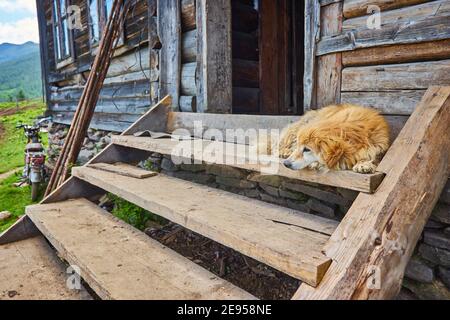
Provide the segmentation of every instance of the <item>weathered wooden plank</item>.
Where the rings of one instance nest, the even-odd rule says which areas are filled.
[[[142,233],[86,200],[82,199],[65,202],[28,207],[27,212],[33,221],[65,260],[81,269],[81,275],[84,279],[100,298],[110,300],[194,299],[252,299],[251,295],[221,279]]]
[[[196,62],[197,56],[197,32],[196,30],[192,30],[182,34],[182,62],[185,63],[192,62]]]
[[[0,300],[91,300],[91,297],[83,286],[78,290],[70,290],[67,285],[67,268],[47,243],[44,237],[40,236],[0,247],[0,282]],[[8,294],[15,292],[14,297]]]
[[[197,65],[196,61],[191,63],[186,63],[182,65],[181,78],[181,91],[180,91],[182,95],[191,96],[195,96],[197,93],[196,77],[197,69]]]
[[[393,65],[388,65],[361,67],[352,67],[343,69],[342,82],[342,91],[376,91],[399,90],[415,90],[426,89],[430,86],[446,85],[450,84],[450,60],[443,60],[441,61],[435,61]]]
[[[131,98],[109,99],[103,99],[99,100],[95,110],[96,113],[113,114],[136,114],[140,115],[147,111],[150,106],[150,100],[148,96],[141,98]],[[72,100],[72,101],[52,103],[49,104],[49,110],[53,112],[59,113],[64,112],[75,112],[77,105],[77,100]]]
[[[196,0],[181,0],[181,16],[182,28],[184,32],[196,29]]]
[[[303,87],[304,85],[304,110],[307,111],[311,109],[315,101],[314,100],[315,93],[316,65],[317,43],[320,37],[320,5],[318,0],[307,0],[305,3],[305,55],[304,78]]]
[[[232,62],[231,43],[232,39],[231,28],[231,0],[225,0],[210,1],[204,0],[197,0],[197,27],[198,37],[197,62],[198,68],[196,81],[197,85],[197,108],[198,112],[232,113]]]
[[[255,61],[244,60],[238,59],[233,59],[233,86],[236,87],[259,88],[259,71],[260,67],[259,62]]]
[[[356,66],[362,66],[386,64],[394,64],[412,62],[435,60],[446,59],[450,58],[450,39],[423,43],[413,44],[397,45],[385,47],[377,47],[357,50],[343,53],[343,63],[345,67]]]
[[[160,51],[160,97],[171,95],[173,104],[172,107],[175,110],[179,110],[179,101],[181,82],[181,4],[179,0],[167,0],[165,1],[158,1],[158,32],[162,47]]]
[[[365,15],[369,13],[368,11],[370,4],[379,7],[383,11],[385,11],[403,7],[411,6],[420,3],[424,3],[430,0],[394,0],[396,1],[388,0],[373,0],[369,2],[365,0],[344,0],[344,14],[345,18],[350,18]]]
[[[39,231],[32,222],[27,216],[23,216],[13,225],[9,229],[4,232],[0,234],[0,245],[3,245],[23,240],[31,238],[40,235]]]
[[[380,113],[388,115],[408,115],[412,114],[418,104],[421,100],[426,90],[395,90],[397,91],[367,92],[342,92],[341,98],[343,103],[349,103],[373,108],[379,111]]]
[[[196,96],[181,96],[180,99],[180,106],[181,112],[197,112],[197,101]]]
[[[427,42],[447,39],[450,38],[450,21],[449,16],[440,16],[442,17],[427,18],[411,22],[411,20],[403,23],[394,23],[384,26],[380,29],[368,30],[365,29],[361,30],[350,31],[338,36],[328,37],[323,38],[317,45],[317,55],[323,55],[335,52],[351,51],[356,49],[383,46]]]
[[[316,104],[318,107],[322,107],[340,102],[341,96],[342,59],[342,53],[337,53],[318,57],[317,74],[317,93]],[[341,33],[342,25],[343,16],[342,11],[343,5],[341,1],[340,3],[334,3],[324,7],[321,10],[321,36],[330,36]]]
[[[151,177],[158,175],[158,173],[141,169],[135,166],[130,165],[125,163],[117,162],[112,164],[102,163],[89,164],[88,167],[120,175],[138,179],[143,179]]]
[[[258,88],[253,88],[233,87],[233,114],[260,114],[260,100],[261,90]]]
[[[351,171],[339,171],[317,172],[309,170],[304,170],[296,171],[290,170],[283,166],[280,159],[257,159],[257,155],[252,154],[253,148],[249,146],[207,140],[179,141],[167,139],[158,140],[157,139],[124,136],[120,137],[113,137],[114,144],[137,149],[169,155],[174,155],[185,161],[190,161],[194,159],[199,162],[204,162],[212,164],[226,165],[246,170],[277,175],[293,179],[349,189],[357,191],[370,193],[374,192],[383,179],[384,175],[379,173],[364,175],[355,173]],[[238,132],[232,139],[245,139],[242,132]],[[221,140],[216,134],[214,138]],[[227,137],[229,141],[232,137]]]
[[[448,16],[450,12],[450,3],[446,0],[441,0],[437,1],[431,1],[421,4],[388,11],[383,11],[381,14],[381,28],[392,23],[402,23],[408,22],[425,19],[425,18],[432,19],[441,16]],[[345,20],[343,24],[343,31],[350,31],[356,29],[368,29],[368,16],[359,17]]]
[[[317,290],[303,284],[294,298],[301,299],[393,299],[400,289],[405,268],[415,248],[417,242],[447,180],[447,168],[450,155],[450,132],[447,127],[450,122],[450,87],[433,87],[428,90],[424,98],[389,151],[380,165],[379,170],[385,172],[387,176],[374,195],[360,194],[342,222],[327,244],[325,252],[334,261]]]
[[[329,265],[329,259],[322,260],[321,248],[329,237],[324,234],[313,230],[329,230],[330,223],[335,223],[325,219],[321,220],[299,212],[297,216],[292,210],[282,208],[262,202],[189,182],[160,175],[146,179],[136,179],[120,176],[89,168],[73,168],[75,176],[115,194],[152,212],[216,241],[313,285],[317,284]],[[167,189],[177,195],[177,200],[167,196]],[[200,196],[192,197],[193,193]]]
[[[127,73],[136,72],[141,72],[150,68],[149,64],[150,60],[149,54],[149,50],[145,49],[142,49],[137,52],[132,52],[115,58],[111,61],[111,65],[108,71],[107,75],[107,79],[122,75]]]

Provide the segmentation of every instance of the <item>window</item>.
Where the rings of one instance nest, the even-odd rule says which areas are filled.
[[[68,0],[53,0],[53,28],[54,40],[55,54],[57,63],[58,63],[71,57],[71,31],[69,28],[68,17],[67,10]]]
[[[99,43],[103,29],[105,28],[112,9],[113,0],[88,0],[89,10],[89,15],[90,19],[89,23],[90,29],[90,37],[91,45],[95,46]]]

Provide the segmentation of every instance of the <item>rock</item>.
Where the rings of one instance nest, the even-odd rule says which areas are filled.
[[[12,214],[11,213],[7,211],[2,211],[4,212],[0,212],[0,222],[8,220],[10,217],[11,219]]]
[[[444,232],[446,235],[450,235],[450,227],[447,227],[444,231]]]
[[[278,188],[263,184],[264,183],[259,183],[259,186],[268,194],[275,197],[279,197],[280,196]]]
[[[440,280],[436,280],[431,283],[427,284],[418,282],[413,280],[405,279],[403,283],[404,287],[405,287],[414,293],[419,299],[424,300],[450,300],[450,292]]]
[[[426,231],[424,234],[424,242],[429,245],[435,247],[443,249],[448,250],[450,251],[450,236],[445,234],[444,232],[438,231]]]
[[[434,273],[433,268],[432,268],[419,258],[417,257],[413,257],[408,264],[406,269],[405,276],[410,279],[423,283],[432,283],[434,280]]]
[[[240,180],[242,179],[223,177],[217,176],[216,178],[216,182],[223,185],[242,189],[249,189],[256,188],[257,184],[253,182],[245,180]]]
[[[308,186],[303,184],[287,182],[283,182],[283,188],[293,191],[302,193],[320,200],[335,204],[347,206],[352,203],[347,200],[338,194],[329,191],[325,191],[315,187]]]
[[[258,190],[254,189],[245,189],[245,190],[241,192],[241,194],[247,197],[251,198],[258,199],[260,198],[260,194]]]
[[[287,206],[292,209],[295,210],[300,211],[304,213],[311,213],[311,209],[304,203],[297,201],[289,199],[287,199]]]
[[[432,216],[431,218],[435,221],[447,224],[450,224],[450,206],[441,203],[437,205],[432,214]]]
[[[409,290],[405,288],[402,288],[399,294],[396,299],[396,300],[403,301],[413,301],[418,300],[418,297],[413,293]]]
[[[274,197],[270,195],[264,193],[260,193],[261,200],[269,203],[276,204],[282,206],[287,206],[287,202],[286,199],[283,199],[278,197]]]
[[[195,173],[204,172],[206,169],[206,165],[202,164],[181,164],[180,167],[181,170],[187,171]]]
[[[94,150],[90,150],[84,149],[80,151],[77,162],[81,164],[82,165],[86,164],[89,161],[95,156],[95,152]]]
[[[169,159],[165,158],[163,158],[161,163],[161,167],[162,169],[170,172],[174,172],[178,171],[178,167]]]
[[[217,165],[208,165],[206,169],[206,172],[213,175],[231,178],[243,179],[247,174],[242,170],[235,168],[227,166]]]
[[[441,202],[450,205],[450,179],[449,179],[443,191],[439,200]]]
[[[267,185],[278,188],[280,187],[283,181],[283,179],[279,176],[264,175],[257,173],[253,173],[249,175],[248,174],[247,180]]]
[[[306,202],[309,198],[305,195],[301,193],[293,192],[287,190],[281,189],[279,191],[280,196],[284,198],[285,198],[302,202]]]
[[[332,207],[323,203],[322,202],[315,199],[312,199],[308,200],[307,205],[311,210],[316,212],[319,216],[322,216],[328,218],[336,218],[335,211],[336,208],[332,208]]]
[[[450,269],[442,267],[439,267],[438,272],[438,274],[441,280],[446,286],[449,290],[450,288]]]
[[[445,250],[438,248],[433,247],[425,244],[421,244],[419,248],[419,251],[422,257],[423,258],[435,264],[445,267],[450,267],[450,251]]]
[[[172,175],[173,176],[184,180],[191,181],[195,183],[203,184],[205,185],[214,182],[215,177],[205,174],[188,172],[186,171],[181,171],[177,172],[173,172]]]
[[[84,144],[84,149],[91,150],[95,149],[95,145],[94,143],[90,141],[91,142],[88,142],[85,146]]]

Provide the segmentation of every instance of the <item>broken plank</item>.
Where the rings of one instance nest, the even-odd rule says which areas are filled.
[[[117,162],[119,163],[108,164],[106,163],[97,163],[88,165],[88,167],[113,173],[138,179],[143,179],[151,177],[158,175],[158,173],[141,169],[137,167],[124,163]]]

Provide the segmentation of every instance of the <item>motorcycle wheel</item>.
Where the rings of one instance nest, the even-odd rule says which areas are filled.
[[[39,192],[39,187],[40,183],[32,183],[31,188],[31,199],[34,203],[38,198]]]

